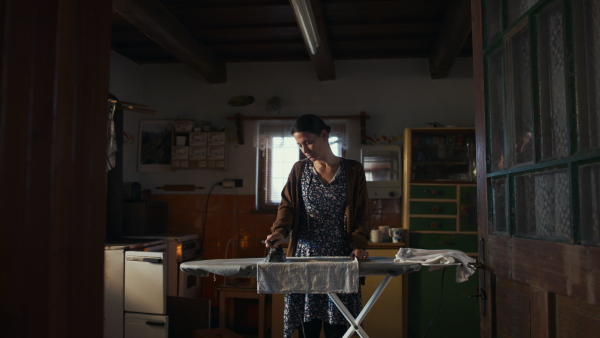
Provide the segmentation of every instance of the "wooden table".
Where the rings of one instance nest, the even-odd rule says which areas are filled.
[[[264,338],[266,329],[270,327],[271,317],[271,294],[258,294],[257,291],[256,286],[248,286],[250,287],[238,286],[222,285],[216,288],[219,292],[219,328],[226,328],[226,324],[232,325],[234,321],[234,301],[236,298],[241,299],[254,299],[258,300],[259,308],[258,335],[259,338]]]

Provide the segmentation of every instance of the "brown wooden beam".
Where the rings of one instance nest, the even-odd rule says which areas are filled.
[[[448,7],[435,42],[433,46],[429,61],[430,74],[432,79],[439,79],[447,77],[454,63],[465,43],[471,31],[471,6],[469,0],[453,0],[448,3]]]
[[[305,41],[306,47],[313,65],[317,74],[319,81],[334,80],[335,78],[335,69],[327,32],[322,5],[320,0],[305,0],[311,4],[312,9],[318,36],[319,36],[319,44],[316,50],[316,54],[314,55],[310,52],[310,48],[308,45],[308,41]],[[295,12],[297,22],[300,28],[300,21],[298,18],[298,13]],[[291,0],[290,3],[294,11],[294,7]]]
[[[199,43],[179,21],[157,0],[113,0],[113,8],[122,16],[168,52],[199,73],[210,83],[222,83],[226,82],[226,67],[224,62],[218,57],[207,47]]]

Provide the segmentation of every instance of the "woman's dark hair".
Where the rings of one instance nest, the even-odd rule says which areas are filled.
[[[292,135],[297,132],[309,132],[316,135],[320,135],[323,130],[326,130],[329,134],[331,127],[324,122],[321,118],[316,115],[312,114],[306,114],[299,117],[294,124],[291,130]]]

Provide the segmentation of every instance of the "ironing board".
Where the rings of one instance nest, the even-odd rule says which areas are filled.
[[[371,297],[365,305],[359,315],[355,318],[345,306],[335,292],[331,292],[314,290],[314,293],[324,293],[328,295],[346,319],[350,325],[349,329],[344,336],[346,338],[350,337],[355,333],[364,338],[369,337],[360,325],[373,306],[389,283],[392,277],[420,270],[421,264],[414,262],[406,262],[398,263],[394,262],[394,258],[382,257],[370,257],[368,261],[358,261],[359,271],[359,277],[367,276],[384,275],[384,277]],[[180,267],[183,272],[202,277],[207,277],[211,274],[221,275],[227,277],[250,278],[256,278],[258,271],[258,264],[263,262],[265,258],[240,258],[236,259],[228,259],[198,260],[181,263]],[[293,264],[294,259],[290,258],[286,263],[268,263],[271,264]],[[275,290],[271,293],[282,293]]]

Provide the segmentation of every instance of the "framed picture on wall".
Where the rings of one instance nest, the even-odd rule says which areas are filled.
[[[156,172],[159,171],[171,171],[171,156],[172,136],[174,124],[174,120],[140,120],[139,130],[138,171]]]

